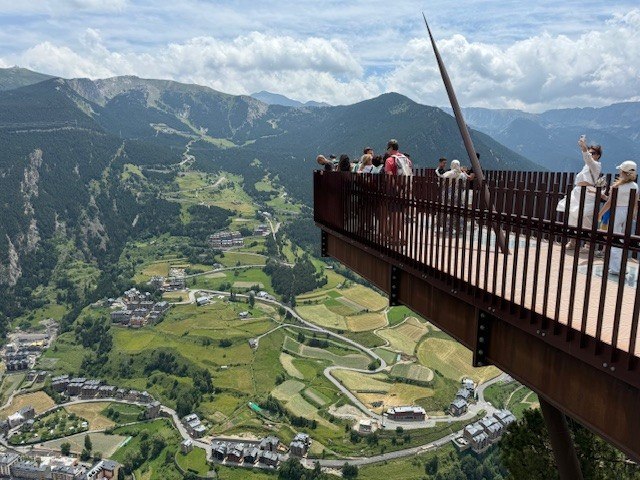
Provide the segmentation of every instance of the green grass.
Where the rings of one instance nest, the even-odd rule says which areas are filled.
[[[119,415],[117,423],[126,423],[133,422],[137,421],[140,415],[144,410],[140,407],[133,405],[118,403],[110,403],[104,410],[102,413],[106,416],[107,410],[111,409],[112,411],[120,413]]]
[[[206,460],[206,453],[204,449],[199,448],[195,448],[186,455],[180,451],[176,455],[176,461],[183,471],[192,471],[201,476],[205,476],[211,469]]]
[[[382,346],[385,344],[385,340],[381,338],[377,335],[370,331],[368,332],[361,332],[341,331],[340,334],[350,339],[355,341],[364,346],[370,348]]]
[[[84,357],[90,351],[76,344],[74,332],[68,332],[58,336],[52,348],[46,350],[38,362],[39,367],[49,369],[56,373],[60,373],[79,372]]]
[[[446,472],[449,465],[456,462],[449,455],[455,455],[455,448],[450,443],[434,451],[400,459],[392,460],[370,465],[359,467],[358,476],[358,480],[406,480],[431,479],[435,477],[425,475],[425,464],[436,455],[438,458],[439,472]]]
[[[272,395],[281,400],[286,401],[290,400],[294,396],[304,389],[305,387],[304,383],[296,380],[286,380],[286,381],[277,386],[272,392]]]
[[[245,468],[235,468],[222,465],[217,465],[218,469],[218,477],[222,480],[275,480],[277,477],[277,472],[262,471],[257,469],[252,470],[248,470]]]
[[[246,252],[230,251],[224,252],[224,256],[220,255],[216,257],[217,262],[221,263],[224,267],[231,267],[240,265],[265,265],[267,258],[263,255]]]
[[[384,348],[375,348],[374,351],[376,353],[385,360],[385,361],[388,365],[392,365],[396,360],[398,354],[395,352],[393,352]]]
[[[390,376],[393,378],[405,379],[422,384],[430,384],[433,380],[434,375],[432,370],[417,364],[408,364],[398,364],[393,366],[390,372]]]
[[[485,400],[491,403],[495,407],[500,409],[502,408],[506,408],[506,401],[513,391],[522,385],[515,381],[507,382],[501,381],[491,385],[485,389],[484,394]]]
[[[347,325],[343,316],[330,311],[325,305],[303,305],[296,308],[298,314],[304,319],[317,325],[329,328],[347,330]]]
[[[195,284],[192,285],[191,278],[188,282],[188,286],[192,288],[197,288],[215,290],[219,290],[221,285],[226,283],[245,282],[249,285],[262,284],[267,291],[273,291],[270,276],[263,272],[261,268],[253,267],[254,268],[239,269],[237,270],[224,272],[225,276],[207,276],[207,275],[195,277]],[[238,272],[237,276],[234,272]]]
[[[120,463],[124,462],[128,454],[138,454],[140,450],[140,443],[145,435],[150,440],[156,435],[160,436],[165,440],[166,446],[155,458],[149,459],[139,468],[135,472],[136,478],[142,480],[147,479],[179,480],[183,478],[172,461],[165,463],[166,456],[173,457],[179,446],[181,438],[168,419],[160,419],[149,422],[133,425],[125,426],[114,429],[113,433],[132,438],[114,453],[111,458]]]
[[[324,360],[328,361],[338,366],[342,366],[350,368],[357,368],[362,369],[367,367],[371,360],[370,358],[362,354],[355,354],[337,355],[334,353],[325,349],[310,347],[307,345],[301,345],[297,342],[289,337],[285,339],[284,349],[294,354],[298,352],[298,355],[304,357]]]
[[[20,373],[18,374],[13,374],[5,375],[3,379],[0,388],[0,405],[4,405],[9,397],[20,385],[25,378],[25,374]]]
[[[397,307],[392,307],[388,310],[387,315],[390,328],[402,322],[405,318],[410,317],[414,317],[421,318],[406,306],[395,306]]]

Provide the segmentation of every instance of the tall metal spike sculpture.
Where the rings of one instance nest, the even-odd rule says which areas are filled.
[[[424,20],[431,42],[445,87],[467,152],[475,173],[481,185],[485,185],[483,194],[484,200],[484,205],[488,208],[495,210],[490,201],[490,195],[488,187],[484,182],[484,175],[475,151],[472,140],[463,117],[452,85],[446,69],[439,52],[424,13],[423,14]],[[498,246],[503,253],[509,254],[505,239],[504,232],[494,223],[493,227],[495,231]]]

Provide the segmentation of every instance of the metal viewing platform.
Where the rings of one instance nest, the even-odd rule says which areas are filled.
[[[636,196],[631,194],[626,233],[614,234],[612,218],[607,231],[597,229],[597,207],[591,230],[571,226],[564,214],[556,212],[557,201],[572,190],[573,175],[564,173],[497,171],[485,172],[485,180],[467,185],[439,180],[430,169],[411,177],[331,172],[314,172],[314,218],[322,233],[322,254],[337,259],[389,294],[391,305],[404,304],[425,317],[474,352],[475,366],[494,364],[539,394],[547,422],[564,421],[564,417],[551,419],[550,408],[569,415],[613,443],[636,461],[640,461],[640,416],[636,414],[640,401],[639,347],[637,337],[640,300],[637,259],[640,255],[640,227],[635,221]],[[621,276],[608,274],[612,247],[622,248]],[[584,206],[586,195],[601,195],[583,186],[580,202]],[[583,249],[566,247],[570,239]],[[555,447],[561,475],[564,466]],[[614,206],[617,193],[612,189]]]

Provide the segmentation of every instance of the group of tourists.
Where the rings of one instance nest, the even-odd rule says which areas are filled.
[[[638,192],[637,177],[637,166],[635,162],[630,160],[625,161],[616,167],[619,172],[618,177],[612,185],[607,195],[607,185],[606,180],[602,173],[601,159],[602,155],[602,147],[596,144],[587,145],[586,136],[582,135],[577,143],[583,155],[584,166],[575,177],[573,190],[569,193],[569,208],[565,197],[558,203],[557,210],[568,215],[567,221],[570,226],[577,226],[581,215],[581,227],[585,229],[592,229],[596,206],[599,210],[598,215],[599,227],[606,226],[613,211],[613,233],[624,233],[626,229],[630,197],[632,191]],[[609,275],[621,275],[622,248],[611,248]],[[572,240],[566,246],[570,249],[577,249],[576,241]],[[613,196],[613,189],[616,189],[616,196],[615,205],[612,205]],[[637,211],[634,210],[632,218],[636,217]],[[637,210],[637,201],[633,208]]]
[[[412,163],[409,154],[399,152],[398,140],[392,139],[387,144],[386,152],[382,155],[375,155],[372,147],[365,147],[359,161],[352,162],[347,154],[341,154],[338,160],[333,153],[328,159],[323,155],[318,155],[316,159],[317,163],[326,171],[334,171],[358,173],[382,173],[390,175],[412,175],[413,171]]]
[[[580,216],[582,229],[592,229],[595,209],[599,209],[598,218],[599,226],[606,225],[610,217],[613,217],[613,233],[624,233],[627,225],[630,196],[632,191],[638,191],[637,178],[637,164],[632,160],[625,161],[616,167],[620,174],[611,187],[607,188],[606,180],[602,173],[602,166],[600,162],[602,154],[602,147],[596,144],[588,145],[584,134],[578,141],[584,163],[582,170],[575,176],[574,187],[568,195],[569,203],[565,197],[558,203],[557,211],[567,214],[567,221],[570,226],[577,226]],[[398,140],[392,139],[388,142],[385,155],[375,155],[372,147],[365,147],[359,161],[352,162],[347,154],[340,155],[339,159],[334,155],[330,155],[329,159],[322,155],[317,156],[317,163],[326,171],[333,171],[359,173],[378,173],[397,176],[404,175],[409,176],[413,174],[413,165],[409,154],[399,152]],[[460,164],[459,160],[453,159],[447,169],[447,158],[441,157],[435,172],[436,177],[457,184],[465,184],[469,186],[475,177],[474,171]],[[622,248],[613,247],[611,251],[609,267],[609,273],[613,275],[621,275]],[[573,239],[565,246],[570,250],[579,248]],[[613,206],[613,189],[617,190]],[[637,212],[635,210],[631,218],[635,218]],[[478,160],[481,156],[476,153]],[[637,203],[633,208],[637,209]]]

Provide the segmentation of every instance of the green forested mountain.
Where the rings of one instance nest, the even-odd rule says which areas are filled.
[[[174,177],[161,172],[187,158],[203,171],[223,170],[243,175],[247,192],[259,200],[271,195],[253,187],[268,172],[291,196],[311,204],[311,174],[317,153],[346,153],[357,158],[366,144],[381,152],[389,138],[398,138],[403,151],[411,153],[417,167],[432,166],[439,156],[464,159],[465,152],[454,120],[438,108],[422,106],[398,94],[388,94],[350,106],[315,108],[293,108],[267,104],[247,96],[232,96],[201,86],[132,77],[120,77],[94,81],[86,79],[45,79],[20,71],[23,81],[5,82],[6,86],[28,85],[0,92],[0,203],[3,209],[3,220],[0,224],[0,302],[5,313],[14,314],[33,304],[32,290],[47,282],[56,263],[56,242],[71,241],[84,262],[105,266],[130,236],[144,232],[176,231],[180,207],[161,199],[153,191],[123,180],[125,165],[153,166],[144,182],[172,182]],[[472,132],[486,168],[532,169],[536,166],[480,132]],[[8,70],[1,71],[0,79],[8,77]]]
[[[0,68],[0,91],[13,89],[33,84],[52,78],[51,76],[26,69],[18,67],[11,67],[9,68]]]

